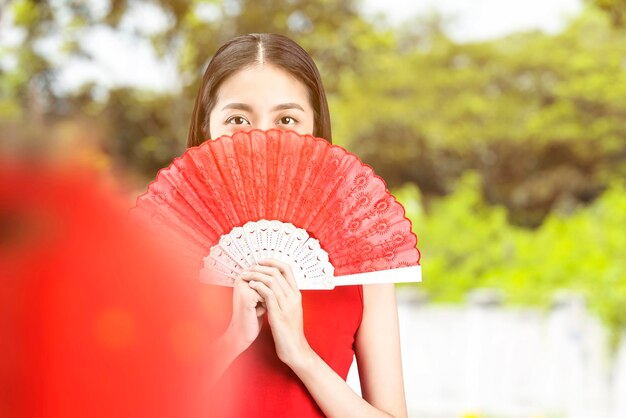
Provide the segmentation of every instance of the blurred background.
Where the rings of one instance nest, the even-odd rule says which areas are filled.
[[[622,0],[450,0],[413,2],[408,0],[226,0],[138,1],[128,0],[46,1],[18,0],[0,3],[0,152],[5,156],[42,154],[80,163],[124,180],[130,203],[171,160],[184,151],[193,102],[206,64],[218,46],[236,35],[253,32],[277,32],[292,37],[312,55],[320,70],[330,102],[334,140],[370,164],[404,205],[420,241],[424,282],[397,286],[407,400],[411,417],[626,417],[626,3]],[[348,382],[360,392],[354,366]]]

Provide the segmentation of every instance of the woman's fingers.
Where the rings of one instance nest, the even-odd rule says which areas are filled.
[[[248,282],[241,277],[237,277],[235,280],[234,287],[239,288],[239,291],[245,303],[246,308],[253,309],[257,306],[257,303],[263,301],[262,297],[250,287]]]
[[[270,313],[275,312],[279,312],[280,308],[279,303],[276,297],[274,292],[262,282],[254,280],[250,282],[250,286],[260,294],[264,298],[265,302],[267,308]]]
[[[233,310],[229,329],[234,330],[235,335],[239,342],[247,347],[256,339],[262,326],[262,319],[265,309],[260,302],[264,298],[248,283],[238,276],[235,280],[233,294]]]
[[[290,288],[296,291],[299,291],[299,289],[291,268],[289,264],[270,258],[258,261],[259,265],[271,267],[276,268],[279,272],[285,279]]]
[[[301,294],[290,266],[289,264],[273,259],[258,260],[258,264],[250,267],[246,271],[241,277],[246,281],[256,280],[262,283],[273,292],[279,307],[283,310],[294,304],[300,303],[301,298]]]
[[[263,301],[256,306],[256,313],[257,317],[261,317],[267,310],[266,306],[264,301]],[[262,301],[262,297],[260,297],[261,299]]]
[[[291,287],[286,278],[279,269],[274,266],[267,265],[263,265],[264,261],[262,260],[258,262],[259,264],[251,267],[252,271],[257,271],[268,275],[276,279],[277,283],[279,284],[282,291],[285,295],[289,295],[291,292]]]
[[[242,274],[241,277],[244,281],[250,282],[251,281],[255,281],[261,283],[266,287],[271,290],[273,296],[277,302],[279,307],[286,306],[286,300],[287,296],[284,291],[279,282],[284,279],[271,276],[254,270],[250,270]],[[266,305],[268,305],[268,301],[265,299]],[[254,286],[253,289],[258,290]]]

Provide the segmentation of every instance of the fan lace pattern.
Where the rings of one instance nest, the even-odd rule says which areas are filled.
[[[302,136],[290,131],[269,130],[265,131],[253,130],[247,133],[241,132],[191,148],[167,168],[160,171],[146,193],[138,198],[137,205],[150,214],[149,221],[188,237],[189,247],[202,257],[209,253],[210,248],[235,227],[252,221],[276,219],[306,230],[328,254],[337,276],[403,267],[418,263],[417,239],[401,205],[387,190],[383,179],[375,175],[372,168],[341,147],[308,135]]]

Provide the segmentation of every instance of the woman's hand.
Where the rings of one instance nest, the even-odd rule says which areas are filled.
[[[263,324],[263,316],[266,310],[262,297],[245,281],[241,277],[237,277],[234,283],[233,296],[233,306],[231,320],[226,332],[216,339],[212,341],[208,348],[209,367],[207,377],[208,387],[212,388],[224,373],[229,366],[241,353],[247,349],[258,336]]]
[[[235,346],[236,350],[241,352],[249,347],[259,334],[263,324],[263,316],[266,311],[265,303],[259,293],[253,289],[247,281],[243,280],[240,276],[235,280],[233,294],[233,310],[230,324],[226,332],[228,336]]]
[[[271,327],[277,354],[280,360],[292,367],[301,362],[312,350],[305,337],[303,329],[303,313],[301,299],[301,294],[290,266],[285,263],[272,259],[258,261],[258,264],[247,269],[248,271],[241,276],[263,299],[269,315],[268,319]]]

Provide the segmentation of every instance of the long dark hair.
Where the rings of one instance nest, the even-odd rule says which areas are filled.
[[[331,124],[327,100],[319,72],[310,55],[299,45],[288,37],[279,34],[267,33],[255,33],[236,37],[227,42],[218,49],[212,58],[204,74],[194,106],[187,144],[188,147],[197,146],[209,138],[210,129],[209,122],[209,115],[215,104],[217,91],[221,82],[237,71],[254,64],[262,60],[280,67],[288,72],[302,82],[307,87],[310,103],[314,111],[314,129],[313,136],[323,138],[332,143]]]

